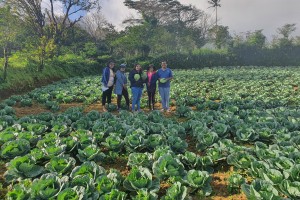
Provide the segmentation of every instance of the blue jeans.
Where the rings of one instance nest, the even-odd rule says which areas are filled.
[[[132,98],[133,96],[132,103],[132,111],[135,111],[135,105],[137,105],[137,109],[139,112],[140,108],[140,101],[142,94],[142,92],[143,88],[137,87],[133,87],[131,88],[132,94]]]
[[[167,110],[168,109],[169,109],[170,92],[170,87],[159,87],[159,93],[161,97],[162,105],[163,109]]]

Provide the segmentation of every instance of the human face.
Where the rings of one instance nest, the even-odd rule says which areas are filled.
[[[126,68],[122,67],[121,66],[120,71],[124,72],[126,70],[124,69]]]
[[[109,68],[112,68],[110,69],[114,68],[115,64],[116,63],[110,62],[109,64]]]
[[[135,69],[138,71],[142,70],[141,69],[141,67],[138,63],[138,65],[136,65]]]
[[[149,67],[149,72],[153,72],[154,71],[153,67]]]
[[[161,65],[162,68],[165,69],[167,68],[167,63],[166,62],[162,62]]]

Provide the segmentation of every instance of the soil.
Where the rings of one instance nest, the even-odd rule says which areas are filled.
[[[196,141],[191,135],[188,135],[186,138],[186,142],[188,143],[188,147],[187,149],[188,151],[193,152],[197,154],[199,154],[198,149],[196,147],[197,142]]]
[[[232,195],[228,192],[227,187],[227,180],[231,173],[232,173],[233,169],[228,166],[224,161],[224,163],[220,162],[218,166],[218,171],[212,174],[212,180],[211,185],[213,189],[213,192],[211,196],[200,199],[211,200],[247,200],[246,196],[242,193]],[[38,114],[44,112],[50,112],[45,107],[40,104],[34,102],[31,107],[21,107],[18,103],[14,108],[16,112],[16,116],[19,117]],[[119,157],[116,161],[99,163],[107,170],[113,168],[119,170],[123,176],[127,176],[131,170],[127,165],[127,159],[123,157]],[[187,136],[186,140],[189,145],[188,150],[196,153],[200,155],[203,153],[197,151],[196,147],[196,143],[191,136]],[[102,112],[102,104],[98,102],[93,104],[84,106],[84,112],[86,113],[92,110],[97,110]],[[68,104],[60,104],[60,108],[59,112],[63,112],[71,107],[79,107],[84,105],[81,103],[70,103]],[[161,182],[161,188],[158,194],[161,196],[165,194],[166,190],[170,187],[170,183],[166,182]],[[0,183],[4,183],[3,175],[5,171],[5,167],[0,165]],[[176,109],[176,107],[172,105],[170,113],[164,112],[165,116],[169,117],[173,116]],[[6,188],[0,190],[0,199],[4,199],[4,196],[7,192]],[[155,108],[158,109],[161,107],[160,103],[155,104]],[[193,196],[193,200],[199,200],[198,196]],[[149,112],[148,107],[142,111]],[[112,112],[116,114],[118,112]],[[185,119],[182,119],[183,122]]]
[[[296,91],[300,88],[298,86],[293,86],[294,91]]]
[[[119,157],[115,160],[107,161],[99,164],[103,167],[104,167],[105,170],[109,172],[110,169],[116,169],[120,172],[123,177],[125,177],[130,173],[130,169],[127,165],[127,159],[123,157]]]
[[[2,162],[0,162],[0,186],[3,186],[1,187],[0,188],[0,199],[4,199],[7,192],[7,188],[5,187],[6,185],[5,180],[3,176],[6,170],[5,164]]]
[[[16,112],[16,116],[19,118],[30,115],[36,115],[44,112],[48,112],[50,111],[43,106],[44,105],[34,103],[31,107],[22,107],[18,104],[12,107],[14,108]]]
[[[170,187],[171,187],[171,184],[165,181],[162,181],[160,184],[160,188],[158,192],[158,196],[161,197],[165,195],[166,194],[166,190]]]
[[[16,115],[18,118],[29,115],[36,115],[45,112],[51,112],[51,111],[47,109],[41,104],[34,102],[33,101],[33,105],[29,107],[21,107],[19,103],[12,107],[16,110]],[[66,111],[68,108],[75,107],[82,107],[82,105],[84,109],[84,113],[87,113],[93,110],[98,110],[99,112],[103,112],[103,107],[101,103],[99,102],[94,103],[89,105],[85,105],[82,103],[78,103],[74,102],[76,103],[61,103],[60,105],[60,109],[57,113],[62,113]],[[165,116],[169,117],[173,116],[176,109],[175,105],[170,107],[171,112],[164,112]],[[160,103],[156,103],[155,105],[155,109],[159,109],[161,108],[161,104]],[[141,109],[145,112],[149,112],[151,111],[147,108],[143,109]],[[112,104],[116,104],[113,99]],[[114,110],[113,114],[117,114],[116,110],[115,112]]]
[[[226,172],[217,172],[212,175],[213,178],[211,183],[213,190],[211,197],[208,197],[204,199],[211,200],[247,200],[246,196],[242,193],[236,194],[230,194],[228,190],[227,189],[228,184],[227,180],[231,174],[233,172],[228,171]]]

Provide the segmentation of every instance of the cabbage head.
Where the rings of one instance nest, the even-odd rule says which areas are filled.
[[[130,191],[137,191],[143,189],[149,191],[153,191],[155,192],[159,190],[160,184],[159,186],[159,181],[158,179],[154,179],[149,169],[147,168],[139,167],[136,167],[132,168],[130,173],[125,179],[123,183],[124,188],[125,188]]]

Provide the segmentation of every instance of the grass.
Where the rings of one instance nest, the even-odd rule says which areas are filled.
[[[37,87],[51,83],[58,80],[75,76],[79,76],[91,74],[95,74],[96,69],[100,75],[101,70],[96,68],[100,65],[95,61],[86,59],[82,57],[72,54],[56,57],[51,60],[47,60],[44,68],[42,72],[37,71],[37,63],[27,60],[26,56],[19,55],[14,55],[9,58],[9,66],[7,70],[7,77],[5,81],[1,79],[3,75],[3,68],[0,69],[0,94],[1,92],[0,100],[6,98],[12,94],[22,94],[28,91]],[[4,61],[2,57],[0,60],[0,65],[3,66]]]

